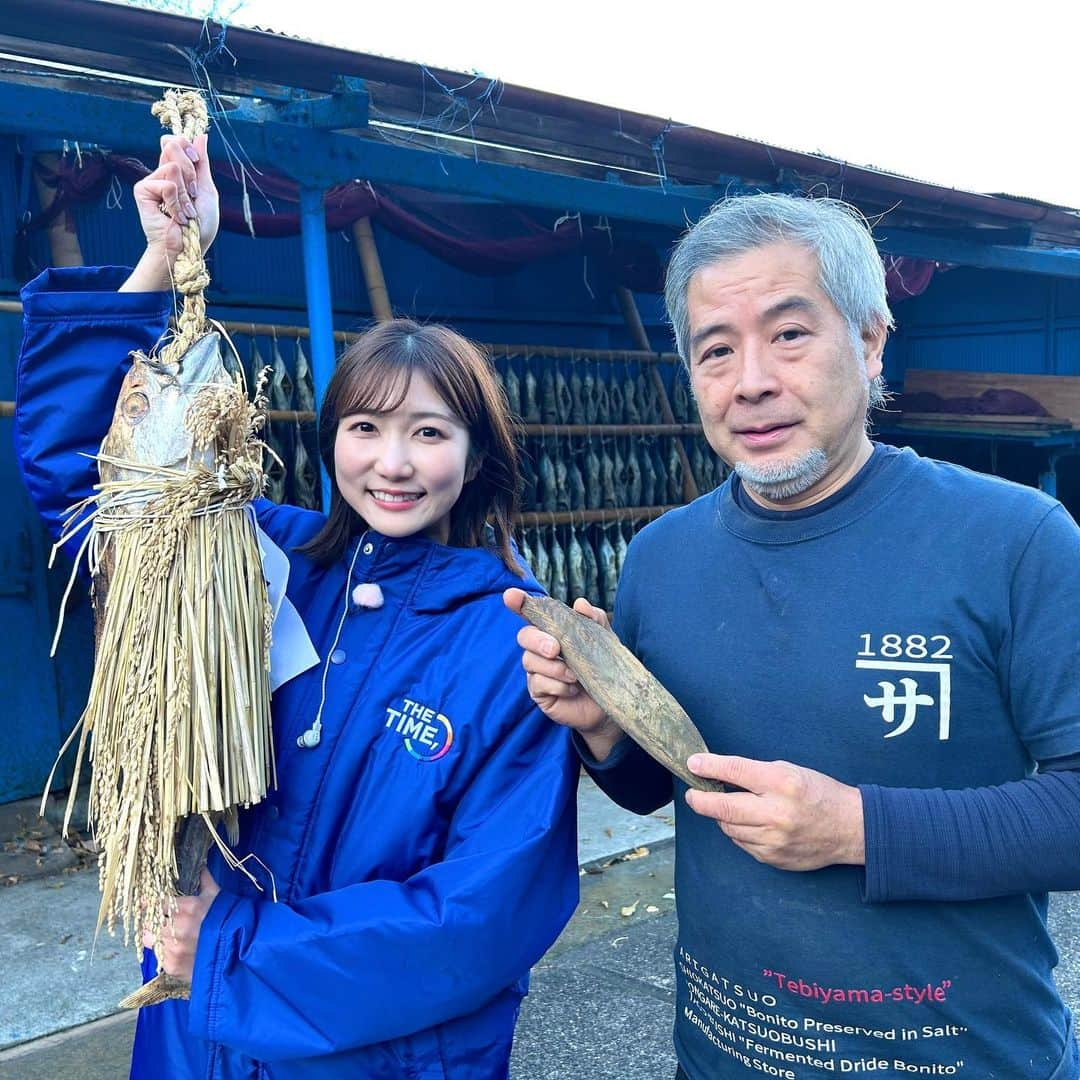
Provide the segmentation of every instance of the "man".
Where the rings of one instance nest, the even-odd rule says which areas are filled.
[[[1069,1015],[1051,978],[1058,957],[1046,929],[1047,890],[1080,888],[1080,643],[1078,639],[1080,532],[1062,507],[1040,493],[869,441],[865,413],[881,396],[882,354],[890,321],[880,260],[865,224],[841,203],[762,194],[720,203],[681,240],[669,266],[666,303],[710,445],[734,470],[725,485],[643,529],[630,547],[616,603],[615,632],[686,708],[714,752],[690,758],[690,770],[730,785],[724,794],[689,791],[629,740],[580,688],[551,638],[530,627],[519,632],[532,697],[552,719],[573,728],[590,775],[621,805],[646,814],[676,795],[678,913],[676,1050],[687,1080],[762,1076],[801,1078],[864,1073],[1077,1080],[1080,1064]],[[576,609],[602,622],[603,613],[580,599]]]

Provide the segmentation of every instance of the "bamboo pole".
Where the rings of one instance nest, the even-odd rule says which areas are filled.
[[[648,349],[650,343],[632,293],[626,286],[617,286],[616,291],[622,313],[636,345],[641,349]],[[686,451],[681,441],[677,439],[675,444],[683,472],[683,493],[685,501],[689,502],[698,497],[699,493]],[[655,367],[650,367],[650,373],[661,411],[661,415],[665,424],[675,424],[675,420],[663,381]]]
[[[378,251],[369,216],[356,219],[352,226],[352,233],[357,250],[372,312],[377,322],[388,321],[393,318],[392,309]]]
[[[552,525],[606,523],[634,520],[651,520],[674,508],[674,506],[666,505],[653,507],[612,508],[566,511],[522,511],[512,517],[513,523],[529,527],[539,527]]]

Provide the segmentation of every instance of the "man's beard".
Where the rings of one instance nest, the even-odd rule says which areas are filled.
[[[814,448],[790,460],[758,466],[742,462],[734,464],[734,470],[746,487],[772,502],[779,502],[801,495],[821,480],[828,470],[828,459],[823,449]]]

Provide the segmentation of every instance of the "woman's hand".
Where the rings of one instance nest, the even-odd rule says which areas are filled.
[[[191,984],[195,958],[201,926],[214,899],[221,890],[209,871],[204,868],[200,878],[200,890],[198,896],[177,898],[173,909],[166,919],[160,943],[159,970]],[[145,948],[154,948],[154,941],[152,935],[144,931],[142,942]]]
[[[207,151],[207,135],[198,136],[193,143],[180,136],[166,135],[161,138],[161,152],[157,168],[134,186],[135,201],[147,247],[136,268],[119,291],[162,291],[170,288],[174,263],[183,246],[183,227],[192,219],[198,219],[202,253],[206,252],[217,234],[219,221],[219,198],[212,176]]]

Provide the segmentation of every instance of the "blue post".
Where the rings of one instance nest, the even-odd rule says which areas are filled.
[[[302,186],[300,190],[300,207],[306,295],[310,336],[312,371],[317,412],[321,407],[326,388],[336,366],[325,218],[322,191],[312,187]],[[320,465],[323,511],[329,510],[329,478],[320,459]]]

